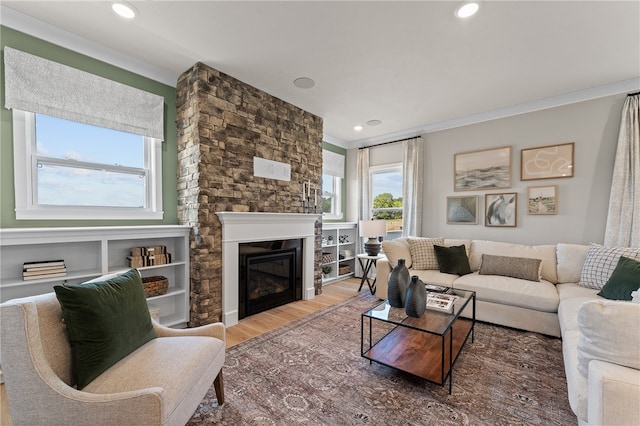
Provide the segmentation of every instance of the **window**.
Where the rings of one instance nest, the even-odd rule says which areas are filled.
[[[375,219],[382,219],[387,221],[387,239],[396,238],[401,235],[402,227],[403,203],[402,195],[403,191],[402,163],[390,164],[370,167],[370,182],[372,206],[372,217]]]
[[[17,219],[162,219],[161,164],[161,141],[153,138],[13,109],[14,137],[14,165]]]
[[[323,163],[322,186],[322,199],[321,197],[323,219],[335,220],[339,220],[343,218],[342,191],[344,177],[345,161],[345,155],[324,149],[323,150]]]
[[[341,203],[342,197],[342,178],[325,174],[322,174],[322,208],[323,218],[328,219],[342,219],[342,207]]]

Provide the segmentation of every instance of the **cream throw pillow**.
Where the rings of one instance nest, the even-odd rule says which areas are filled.
[[[387,258],[392,269],[397,265],[399,259],[405,259],[405,265],[408,269],[412,267],[412,259],[410,250],[409,245],[406,238],[401,238],[394,240],[382,240],[382,250]]]
[[[444,238],[431,238],[411,237],[407,237],[412,259],[412,269],[421,270],[439,270],[439,265],[435,250],[434,245],[444,246]]]

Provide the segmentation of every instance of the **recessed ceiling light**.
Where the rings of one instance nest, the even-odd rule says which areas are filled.
[[[456,8],[455,15],[459,18],[465,18],[469,17],[473,15],[478,11],[480,6],[478,2],[465,2],[461,4]]]
[[[118,15],[126,19],[134,19],[137,15],[137,10],[132,6],[124,2],[115,2],[111,5],[113,11]]]
[[[363,126],[359,125],[355,125],[357,126],[354,126],[354,130],[358,132],[363,130]]]
[[[313,79],[306,77],[300,77],[296,79],[293,82],[296,87],[304,89],[308,89],[314,87],[315,83]]]
[[[377,126],[383,123],[381,122],[383,121],[374,119],[375,120],[371,120],[367,121],[367,125],[372,126]]]

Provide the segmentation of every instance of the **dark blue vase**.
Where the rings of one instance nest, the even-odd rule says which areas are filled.
[[[412,276],[406,293],[405,304],[405,311],[408,316],[417,317],[421,317],[424,313],[426,309],[426,304],[427,294],[425,286],[418,276]]]
[[[401,308],[405,306],[405,300],[406,292],[410,279],[410,275],[405,263],[405,259],[398,259],[398,264],[394,267],[389,276],[388,285],[388,299],[390,306]]]

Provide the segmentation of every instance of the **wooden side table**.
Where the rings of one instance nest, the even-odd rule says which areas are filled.
[[[359,263],[363,271],[363,275],[361,281],[358,291],[360,292],[365,282],[366,282],[372,295],[375,293],[376,287],[376,278],[371,279],[369,276],[372,267],[376,265],[377,260],[384,258],[384,255],[371,256],[367,254],[358,254],[357,257]]]

